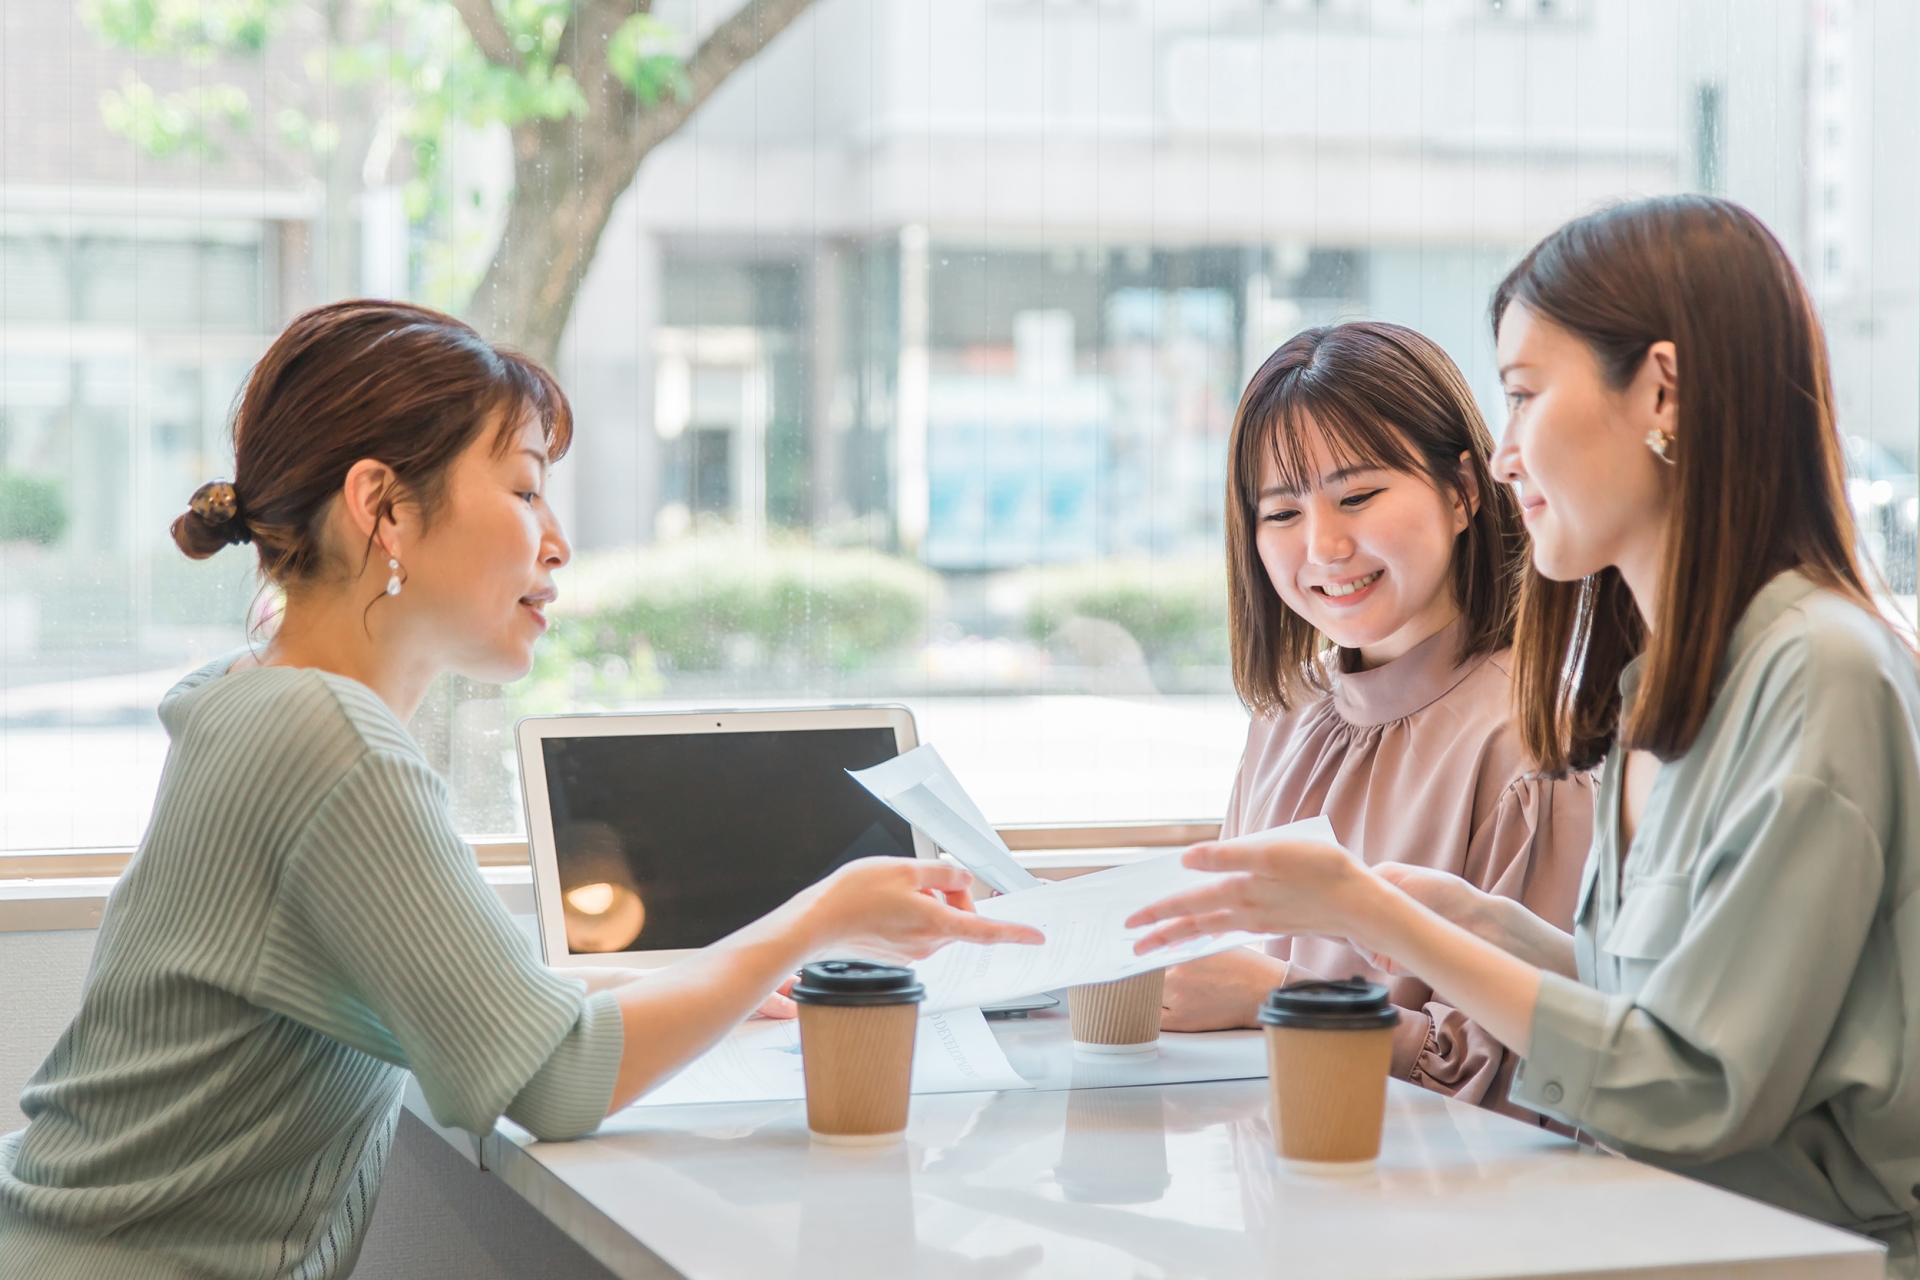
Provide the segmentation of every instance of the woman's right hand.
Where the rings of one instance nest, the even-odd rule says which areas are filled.
[[[1482,900],[1490,897],[1461,877],[1435,869],[1399,863],[1382,863],[1371,868],[1373,874],[1440,916],[1479,936],[1485,937],[1485,905]],[[1401,975],[1405,970],[1390,956],[1375,952],[1349,939],[1350,944],[1362,953],[1377,970],[1390,975]]]
[[[973,877],[966,870],[940,860],[876,857],[851,861],[801,895],[803,911],[814,928],[814,955],[849,954],[892,961],[920,960],[951,941],[1036,944],[1046,941],[1043,934],[1031,927],[986,919],[974,912],[970,890]]]
[[[1571,936],[1533,914],[1517,901],[1483,891],[1461,877],[1430,868],[1388,863],[1372,867],[1373,874],[1393,885],[1431,911],[1489,943],[1541,969],[1577,977]],[[1376,966],[1389,973],[1402,972],[1389,956],[1372,956]]]
[[[1485,900],[1491,897],[1460,876],[1430,868],[1398,863],[1384,863],[1372,867],[1373,874],[1394,885],[1432,911],[1470,931],[1480,933],[1478,926],[1485,911]]]

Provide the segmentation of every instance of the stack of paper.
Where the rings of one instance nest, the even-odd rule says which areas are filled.
[[[927,743],[882,764],[848,774],[1000,894],[1009,894],[1043,884],[1017,863],[996,830],[991,826],[931,745]]]
[[[682,1072],[636,1102],[635,1107],[799,1099],[806,1096],[797,1021],[753,1019],[745,1023]],[[947,1093],[1031,1088],[1013,1069],[978,1009],[967,1009],[924,1018],[919,1025],[914,1054],[912,1090],[917,1093]]]
[[[1151,929],[1126,929],[1123,922],[1137,910],[1169,896],[1203,886],[1217,875],[1181,866],[1182,851],[1056,883],[1040,882],[1019,866],[931,746],[923,746],[880,766],[852,774],[879,798],[1003,895],[979,903],[982,916],[1032,925],[1047,936],[1042,946],[953,943],[915,965],[928,992],[923,1012],[930,1015],[1082,984],[1113,981],[1264,939],[1264,935],[1237,933],[1197,939],[1138,957],[1132,946]],[[1328,820],[1318,817],[1277,829],[1275,836],[1338,844]]]
[[[1203,885],[1217,876],[1181,866],[1181,852],[1172,852],[1146,861],[1077,877],[1037,890],[985,900],[978,908],[982,916],[1032,925],[1047,936],[1040,946],[954,943],[915,965],[929,993],[923,1009],[928,1013],[1014,999],[1042,991],[1122,979],[1261,940],[1266,936],[1239,932],[1190,940],[1143,956],[1134,954],[1133,947],[1151,928],[1126,929],[1123,921],[1144,906]],[[1324,817],[1278,829],[1289,838],[1337,843]]]

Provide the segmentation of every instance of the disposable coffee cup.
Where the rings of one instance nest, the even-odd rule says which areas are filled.
[[[1157,970],[1118,981],[1069,988],[1068,999],[1072,1038],[1076,1052],[1143,1056],[1157,1052],[1164,987],[1164,970]]]
[[[1272,989],[1259,1014],[1267,1044],[1274,1142],[1277,1154],[1289,1168],[1309,1174],[1361,1174],[1373,1170],[1380,1149],[1394,1029],[1400,1017],[1385,988],[1354,977],[1343,981],[1313,981]]]
[[[797,1004],[809,1129],[815,1141],[835,1146],[881,1146],[900,1140],[906,1126],[919,1003],[925,999],[925,990],[911,969],[857,960],[828,960],[805,965],[790,994]]]

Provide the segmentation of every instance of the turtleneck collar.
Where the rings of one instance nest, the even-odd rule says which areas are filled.
[[[1460,618],[1398,658],[1379,667],[1362,671],[1345,669],[1347,662],[1357,655],[1345,650],[1340,651],[1340,668],[1332,677],[1333,708],[1343,719],[1357,726],[1378,726],[1406,718],[1438,700],[1487,659],[1482,654],[1462,664],[1455,664],[1466,620]]]

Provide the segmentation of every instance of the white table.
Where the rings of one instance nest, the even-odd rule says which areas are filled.
[[[880,1152],[812,1147],[801,1102],[627,1110],[586,1141],[543,1145],[504,1121],[479,1149],[483,1164],[622,1278],[684,1276],[691,1280],[1060,1277],[1355,1277],[1676,1276],[1879,1277],[1883,1258],[1874,1242],[1556,1136],[1396,1081],[1391,1087],[1382,1155],[1375,1175],[1337,1180],[1291,1174],[1273,1157],[1263,1079],[1084,1087],[1091,1082],[1258,1068],[1258,1033],[1168,1038],[1160,1060],[1131,1067],[1074,1057],[1061,1015],[996,1025],[1013,1065],[1042,1088],[1002,1094],[916,1095],[905,1145]]]

